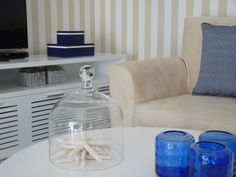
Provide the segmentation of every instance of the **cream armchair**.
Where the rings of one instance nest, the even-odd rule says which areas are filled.
[[[114,66],[111,70],[110,76],[111,88],[111,96],[117,101],[124,113],[124,124],[127,126],[156,126],[161,127],[184,128],[205,130],[210,129],[221,129],[233,132],[236,132],[236,99],[232,98],[208,96],[192,96],[191,93],[197,81],[200,68],[201,50],[202,46],[201,35],[201,23],[206,22],[213,24],[230,25],[236,25],[236,18],[194,18],[193,17],[185,19],[185,27],[183,43],[182,57],[159,58],[155,60],[135,61],[128,62],[124,64]]]

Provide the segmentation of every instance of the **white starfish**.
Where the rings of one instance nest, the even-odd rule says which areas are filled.
[[[63,148],[55,153],[54,155],[56,164],[57,163],[69,163],[80,164],[81,168],[85,167],[87,163],[87,160],[95,160],[99,163],[102,163],[103,160],[110,160],[112,159],[112,155],[107,148],[109,144],[108,142],[100,140],[93,140],[84,136],[83,137],[83,138],[79,140],[77,139],[55,138],[57,139],[55,140],[61,144]]]

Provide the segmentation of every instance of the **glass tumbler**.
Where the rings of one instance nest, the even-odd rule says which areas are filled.
[[[232,177],[233,175],[233,153],[229,148],[224,145],[219,143],[203,141],[204,142],[199,142],[194,144],[190,146],[189,153],[189,177]]]
[[[166,131],[161,133],[156,136],[155,151],[155,166],[156,174],[161,177],[188,177],[188,151],[191,144],[194,143],[194,137],[190,134],[182,131],[178,131],[172,130],[174,131]]]
[[[233,176],[236,177],[236,135],[233,134],[228,132],[217,130],[211,130],[209,131],[203,132],[199,137],[199,141],[208,141],[217,142],[223,144],[228,147],[233,151],[234,155],[234,169]]]

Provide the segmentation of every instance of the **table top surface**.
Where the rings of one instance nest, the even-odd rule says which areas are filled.
[[[77,171],[70,171],[59,168],[53,165],[49,162],[48,145],[48,141],[44,141],[31,146],[17,153],[6,160],[0,165],[0,176],[5,177],[76,177],[80,176],[91,177],[144,177],[156,177],[155,170],[154,162],[155,156],[155,138],[157,134],[161,132],[166,130],[170,130],[170,128],[151,128],[138,127],[134,128],[125,128],[124,133],[124,158],[123,162],[118,165],[114,167],[103,170],[85,172]],[[198,135],[202,132],[193,130],[183,130],[190,133],[198,140]]]

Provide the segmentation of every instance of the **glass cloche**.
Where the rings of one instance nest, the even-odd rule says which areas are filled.
[[[93,89],[92,84],[92,79],[95,74],[95,70],[91,66],[87,65],[80,68],[80,77],[82,78],[83,84],[82,88],[70,95],[64,97],[56,104],[51,113],[49,127],[50,131],[49,140],[49,157],[52,164],[65,169],[74,170],[81,170],[85,171],[90,170],[96,170],[108,168],[118,164],[123,160],[123,133],[122,114],[118,105],[108,96]]]

